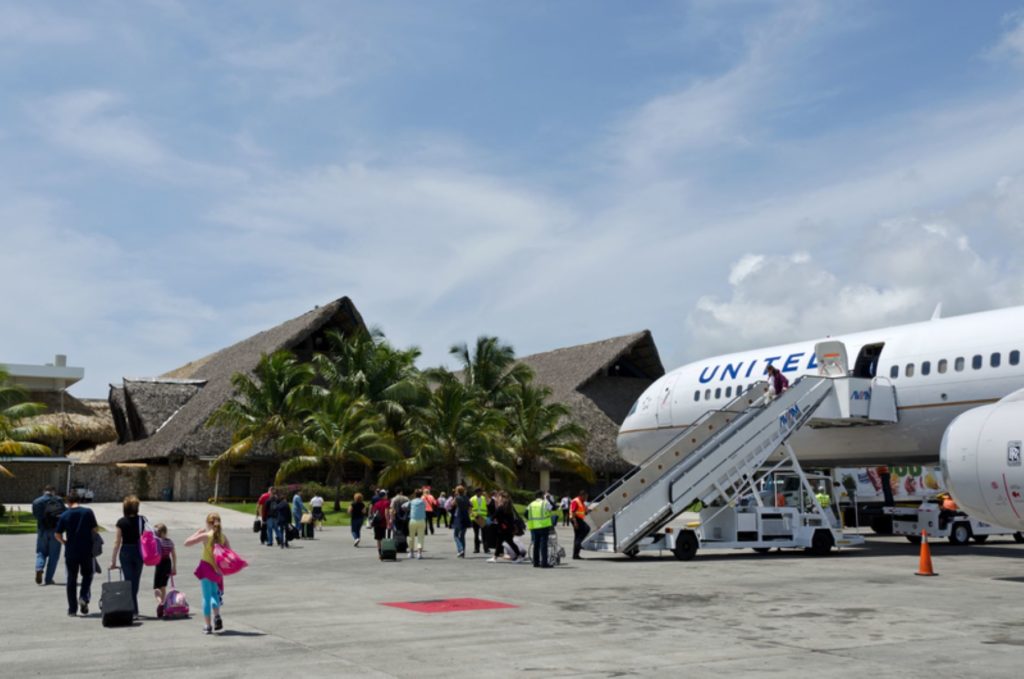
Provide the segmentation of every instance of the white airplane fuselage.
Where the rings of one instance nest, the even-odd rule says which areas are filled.
[[[972,408],[993,403],[1024,386],[1024,307],[1014,307],[827,338],[845,343],[851,370],[855,376],[870,377],[895,387],[899,420],[894,424],[864,427],[804,428],[789,441],[803,464],[811,466],[918,463],[937,461],[943,433],[954,418]],[[619,429],[619,451],[628,462],[638,464],[709,410],[722,408],[739,393],[764,378],[767,365],[775,365],[792,383],[798,376],[820,372],[814,357],[815,345],[820,339],[718,356],[685,365],[662,376],[642,394]]]

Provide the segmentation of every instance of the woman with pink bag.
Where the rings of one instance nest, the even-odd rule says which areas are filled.
[[[210,513],[206,519],[206,527],[198,530],[191,536],[185,540],[185,547],[203,543],[203,553],[199,564],[194,574],[200,580],[203,598],[203,611],[205,623],[203,630],[204,634],[210,634],[215,630],[219,631],[223,629],[223,623],[220,613],[222,605],[221,595],[224,587],[223,575],[235,573],[247,564],[231,550],[229,541],[221,530],[221,517],[216,513]],[[211,626],[211,614],[213,618],[213,626]]]

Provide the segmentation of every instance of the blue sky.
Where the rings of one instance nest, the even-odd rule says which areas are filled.
[[[42,363],[60,351],[87,370],[78,395],[101,396],[120,377],[155,375],[345,294],[398,345],[421,347],[424,366],[446,362],[450,344],[495,333],[526,354],[650,328],[668,366],[722,351],[926,318],[941,300],[949,314],[1024,303],[1024,80],[1024,2],[593,2],[511,3],[173,2],[0,2],[0,266],[6,275],[8,330],[0,335],[0,361]]]

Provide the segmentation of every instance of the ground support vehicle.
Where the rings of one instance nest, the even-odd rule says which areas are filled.
[[[971,540],[978,543],[984,543],[991,535],[1011,535],[1019,543],[1024,543],[1024,535],[1020,532],[987,523],[973,518],[961,511],[943,510],[940,503],[934,500],[927,500],[918,507],[887,507],[884,511],[892,517],[894,534],[903,535],[914,544],[920,543],[922,531],[926,531],[930,538],[947,538],[950,543],[956,545],[965,545]]]

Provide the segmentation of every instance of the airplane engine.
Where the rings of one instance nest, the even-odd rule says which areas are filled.
[[[1024,439],[1024,389],[1010,395],[995,404],[972,409],[956,418],[945,431],[940,452],[941,463],[946,485],[957,504],[970,515],[993,524],[1019,530],[1024,528],[1024,467],[1022,463],[1022,443]]]

